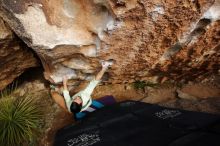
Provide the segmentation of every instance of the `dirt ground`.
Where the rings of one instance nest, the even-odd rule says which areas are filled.
[[[162,106],[171,107],[189,110],[207,112],[211,113],[220,114],[220,78],[219,76],[213,77],[205,81],[199,83],[175,84],[167,82],[162,84],[156,84],[153,86],[147,85],[142,88],[135,88],[134,84],[125,84],[103,85],[97,87],[94,92],[92,96],[95,99],[107,95],[113,95],[118,102],[125,100],[134,100],[141,101],[154,104],[158,104]],[[28,79],[21,84],[16,91],[20,96],[28,92],[32,97],[37,98],[37,104],[42,107],[44,114],[44,119],[42,119],[42,124],[40,128],[40,134],[37,141],[39,146],[52,146],[55,134],[59,129],[67,125],[73,124],[75,123],[72,115],[62,110],[59,106],[55,104],[51,97],[49,93],[49,85],[40,74],[38,77]],[[86,85],[85,85],[80,88],[82,88]]]

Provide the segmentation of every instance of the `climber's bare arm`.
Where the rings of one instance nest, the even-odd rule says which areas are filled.
[[[103,68],[102,68],[95,77],[95,80],[101,80],[102,77],[107,69]]]
[[[101,80],[101,79],[103,76],[105,72],[112,63],[111,62],[107,62],[103,61],[102,64],[102,68],[99,72],[95,77],[95,80]]]
[[[67,84],[68,80],[67,76],[64,76],[63,79],[63,86],[64,90],[65,90],[69,91],[68,90]]]

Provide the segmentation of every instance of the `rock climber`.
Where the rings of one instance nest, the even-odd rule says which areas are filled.
[[[102,68],[92,81],[90,81],[90,82],[85,89],[77,93],[71,97],[69,93],[69,91],[67,85],[68,80],[66,76],[63,77],[63,96],[62,96],[57,92],[53,89],[51,91],[51,95],[54,101],[62,108],[66,111],[73,113],[76,120],[82,119],[88,112],[92,112],[96,110],[97,109],[104,107],[105,105],[109,105],[115,103],[115,100],[113,96],[105,96],[101,98],[96,100],[92,100],[91,97],[91,95],[93,91],[100,81],[105,72],[112,63],[112,62],[103,61],[102,64]]]

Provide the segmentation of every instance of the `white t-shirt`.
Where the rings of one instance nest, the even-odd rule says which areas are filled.
[[[72,102],[75,98],[79,96],[82,100],[82,108],[80,112],[84,111],[90,106],[92,102],[91,95],[93,91],[100,81],[101,80],[97,80],[93,79],[84,90],[81,91],[74,95],[75,96],[70,97],[69,92],[68,90],[63,90],[63,94],[65,101],[68,111],[72,112],[70,111],[70,107],[72,103]]]

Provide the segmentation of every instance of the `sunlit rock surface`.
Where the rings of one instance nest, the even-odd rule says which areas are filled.
[[[0,18],[0,91],[4,88],[9,84],[17,77],[24,72],[26,68],[34,67],[38,65],[37,59],[33,56],[33,52],[31,52],[30,48],[26,48],[28,47],[19,39],[15,36],[7,24]]]
[[[108,82],[115,83],[128,82],[132,82],[136,80],[160,81],[164,81],[168,79],[179,80],[187,80],[202,79],[211,74],[217,74],[219,70],[220,26],[220,0],[186,0],[182,1],[172,0],[71,0],[13,0],[0,0],[1,4],[1,15],[4,19],[17,34],[27,45],[35,50],[41,60],[45,70],[45,78],[53,82],[58,83],[62,81],[62,76],[66,75],[70,78],[75,79],[90,80],[99,69],[101,60],[112,60],[116,61],[109,71]]]

